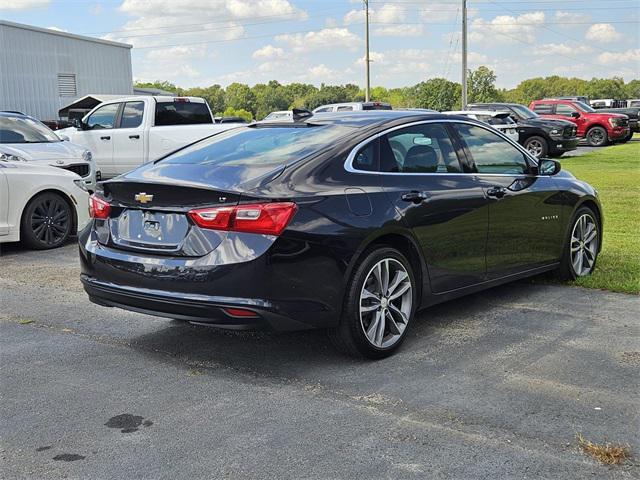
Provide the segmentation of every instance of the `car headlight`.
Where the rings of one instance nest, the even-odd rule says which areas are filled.
[[[550,131],[549,134],[552,137],[561,137],[562,135],[562,131],[558,129],[554,129]]]
[[[83,160],[89,162],[93,161],[92,160],[92,154],[89,150],[85,150],[82,155]]]
[[[84,180],[82,179],[75,179],[77,180],[73,180],[74,184],[80,188],[81,189],[88,192],[88,189],[86,184]]]
[[[619,118],[609,118],[608,121],[611,126],[614,127],[620,126],[622,123]]]
[[[22,157],[15,155],[0,152],[0,161],[16,161],[27,162],[27,160]]]

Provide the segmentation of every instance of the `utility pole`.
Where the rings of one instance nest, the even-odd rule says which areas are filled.
[[[462,110],[465,110],[467,106],[467,0],[462,0]]]
[[[366,41],[365,39],[366,49],[365,59],[366,71],[366,82],[365,97],[365,101],[370,101],[370,68],[369,45],[369,0],[364,0],[365,12],[365,33]]]

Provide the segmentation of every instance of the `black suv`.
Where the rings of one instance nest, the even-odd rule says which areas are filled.
[[[560,157],[564,152],[575,150],[579,141],[575,124],[569,121],[547,119],[540,116],[525,106],[513,103],[478,103],[468,105],[468,110],[483,110],[506,111],[517,124],[517,128],[519,135],[519,143],[537,158],[548,157]]]

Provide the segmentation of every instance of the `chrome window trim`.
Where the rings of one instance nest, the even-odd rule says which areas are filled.
[[[387,172],[359,170],[353,167],[353,162],[358,151],[370,142],[375,140],[380,137],[394,131],[412,126],[433,123],[451,123],[466,124],[482,128],[501,137],[522,153],[525,159],[529,161],[529,166],[538,167],[538,161],[528,153],[521,145],[513,141],[501,132],[490,126],[482,125],[478,123],[461,120],[447,119],[433,119],[412,122],[389,128],[370,137],[357,144],[350,152],[345,161],[344,166],[345,170],[351,173],[375,175],[390,175],[394,176],[399,175],[426,176],[434,175],[441,176],[449,175],[450,176],[505,176],[509,177],[520,176],[532,176],[536,177],[541,175],[534,175],[531,173],[509,174],[472,173],[474,172],[464,173],[433,172],[423,173]]]

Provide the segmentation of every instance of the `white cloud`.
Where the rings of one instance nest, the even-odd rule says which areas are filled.
[[[567,23],[584,22],[588,22],[591,17],[587,14],[578,12],[556,11],[554,16],[556,22],[562,23],[567,22]]]
[[[284,51],[283,49],[269,44],[253,52],[252,58],[257,59],[267,59],[283,57],[284,55]]]
[[[402,37],[419,36],[423,34],[423,26],[419,24],[415,24],[407,23],[407,9],[401,6],[388,3],[390,4],[384,4],[379,8],[374,9],[370,8],[369,13],[370,21],[373,28],[373,34],[377,36],[395,36]],[[365,15],[362,9],[358,10],[354,9],[345,14],[343,21],[345,25],[365,23]]]
[[[628,66],[635,63],[636,69],[636,75],[640,66],[640,49],[631,49],[624,52],[603,52],[598,57],[598,62],[607,65],[621,65]]]
[[[616,30],[614,26],[608,23],[598,23],[590,26],[585,35],[585,39],[597,42],[601,42],[608,43],[617,41],[621,39],[622,35],[618,32]]]
[[[536,56],[569,55],[569,56],[574,55],[588,54],[593,52],[593,48],[587,45],[569,45],[561,43],[550,43],[540,45],[531,49],[530,52]]]
[[[345,28],[327,28],[319,31],[314,31],[303,34],[286,34],[277,36],[276,40],[280,42],[285,43],[296,52],[308,52],[316,50],[326,50],[336,48],[345,48],[349,50],[354,50],[358,48],[360,44],[360,38],[356,35]]]
[[[28,9],[39,8],[48,6],[51,2],[51,0],[0,0],[0,10],[24,10]]]
[[[545,19],[545,14],[541,11],[522,14],[516,17],[505,15],[500,15],[489,21],[480,18],[476,18],[471,25],[470,39],[474,41],[488,41],[493,43],[497,41],[505,42],[512,41],[516,38],[522,39],[524,41],[531,42],[535,41],[536,27],[544,23]]]

